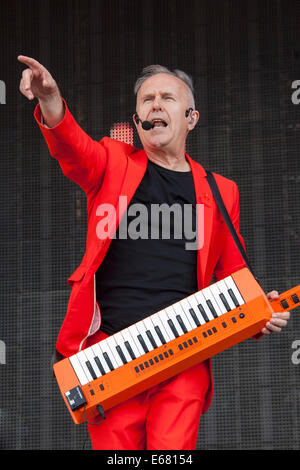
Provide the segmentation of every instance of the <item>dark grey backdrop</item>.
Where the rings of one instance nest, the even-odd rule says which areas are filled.
[[[0,79],[6,83],[6,105],[0,105],[1,179],[0,291],[1,295],[0,338],[6,345],[6,364],[0,364],[0,449],[81,449],[87,434],[85,426],[75,426],[65,409],[48,366],[59,327],[64,317],[70,292],[66,280],[80,262],[85,246],[86,212],[84,192],[63,176],[56,161],[52,160],[33,117],[34,103],[27,101],[18,90],[23,65],[17,62],[17,55],[22,54],[34,57],[49,69],[57,81],[72,113],[89,135],[98,140],[109,133],[113,122],[130,122],[135,106],[132,90],[135,79],[143,66],[155,63],[185,70],[194,77],[200,122],[190,139],[188,151],[193,158],[215,171],[236,181],[240,189],[241,227],[250,257],[265,290],[285,290],[299,283],[300,191],[300,107],[291,103],[292,81],[300,79],[300,2],[295,0],[187,0],[183,1],[165,0],[140,1],[128,0],[30,0],[26,1],[6,0],[0,2]],[[299,449],[300,387],[300,366],[292,362],[293,342],[300,339],[299,309],[294,312],[287,329],[281,334],[257,342],[249,340],[213,359],[215,390],[213,405],[201,421],[197,448],[202,449]]]

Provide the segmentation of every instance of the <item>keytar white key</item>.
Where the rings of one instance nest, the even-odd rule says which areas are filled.
[[[170,341],[171,341],[172,338],[170,337],[161,320],[159,316],[159,312],[158,312],[150,316],[155,329],[155,326],[158,326],[166,342],[166,343]]]
[[[220,309],[221,315],[228,312],[225,306],[222,302],[219,296],[220,291],[219,290],[218,286],[215,284],[210,286],[210,290],[214,298],[214,300]]]
[[[110,363],[115,370],[116,368],[117,370],[118,366],[117,362],[116,362],[113,354],[112,353],[108,343],[107,342],[108,337],[99,343],[98,344],[102,352],[102,358],[106,363],[109,367],[109,371],[110,369]],[[106,358],[107,356],[107,360]]]
[[[202,315],[207,324],[210,320],[214,320],[214,317],[207,305],[206,302],[206,300],[203,294],[202,295],[202,291],[200,291],[194,294],[194,295],[198,303],[198,305],[200,304],[203,310],[203,311]],[[198,306],[198,311],[199,310],[201,314],[201,311],[199,307]]]
[[[106,342],[110,349],[111,353],[109,356],[114,358],[114,362],[112,361],[115,368],[116,368],[120,367],[124,365],[121,359],[116,350],[116,348],[117,344],[115,340],[114,335],[112,335],[104,340],[106,341]]]
[[[172,307],[175,312],[176,316],[179,315],[180,315],[181,318],[188,332],[195,328],[194,327],[192,324],[192,321],[189,320],[189,318],[184,311],[182,307],[180,302],[176,302]]]
[[[81,385],[85,385],[90,382],[84,370],[83,369],[81,364],[77,356],[78,355],[74,355],[69,358],[69,359],[72,366],[79,380]]]
[[[213,309],[212,313],[215,319],[215,317],[214,315],[221,316],[223,313],[221,309],[217,303],[212,292],[211,286],[208,287],[202,290],[202,293],[206,300],[206,304],[210,309],[212,308]],[[208,304],[209,304],[210,302],[211,308],[210,308]]]
[[[124,341],[125,342],[123,343],[128,342],[136,358],[137,358],[144,354],[144,351],[141,350],[141,348],[139,348],[137,342],[134,338],[133,335],[133,329],[130,328],[132,327],[128,327],[120,332],[123,337]]]
[[[231,289],[239,304],[239,305],[243,305],[245,303],[243,298],[240,293],[232,277],[230,276],[224,279],[224,280],[228,290]]]
[[[232,310],[235,308],[235,304],[233,303],[232,299],[229,294],[227,286],[223,279],[220,282],[219,280],[216,286],[219,291],[218,295],[221,300],[220,294],[222,294],[222,296],[224,296],[226,304],[228,304],[229,309],[228,311]],[[225,307],[227,311],[227,306],[225,306]]]
[[[190,309],[193,309],[195,315],[198,320],[199,324],[202,325],[206,323],[205,319],[204,319],[199,310],[198,305],[199,303],[196,298],[195,295],[190,295],[186,300],[186,298],[181,300],[181,304],[187,316],[189,315],[190,318],[193,323],[194,328],[198,327],[199,326],[195,321],[192,314],[191,315]]]
[[[103,356],[103,353],[100,347],[100,344],[102,341],[98,343],[97,343],[92,346],[92,349],[95,355],[96,358],[97,356],[99,360],[106,374],[110,372],[110,369],[107,364]]]
[[[135,343],[137,347],[140,352],[140,356],[141,356],[146,353],[142,346],[138,338],[138,337],[140,334],[139,330],[137,329],[136,324],[134,324],[130,326],[130,331],[134,339]],[[148,350],[150,351],[149,347]],[[147,344],[146,345],[147,347]]]
[[[149,339],[146,333],[146,327],[143,321],[140,321],[135,324],[135,325],[144,342],[145,343],[148,350],[148,351],[152,351],[154,348]]]
[[[122,332],[119,332],[113,335],[115,340],[117,344],[121,349],[121,350],[124,355],[127,362],[130,362],[132,359],[124,343],[125,343],[124,339],[121,333]]]
[[[185,333],[184,332],[176,316],[174,309],[172,307],[168,307],[164,309],[166,310],[165,311],[170,320],[172,320],[174,326],[179,336],[181,336]],[[172,329],[171,325],[170,328]]]
[[[172,340],[176,338],[176,337],[169,324],[168,323],[169,318],[165,310],[162,310],[158,312],[159,317],[161,321],[164,326],[165,330],[167,331],[168,335],[171,339]]]
[[[87,358],[97,378],[101,376],[103,374],[101,374],[99,369],[96,364],[94,359],[95,357],[93,350],[91,347],[89,347],[84,350],[84,351]]]
[[[77,353],[77,357],[80,363],[81,364],[86,376],[87,376],[88,380],[88,382],[90,382],[94,380],[87,366],[86,367],[86,363],[88,360],[84,350]]]
[[[150,317],[143,319],[143,322],[147,331],[151,331],[150,332],[157,347],[161,346],[163,344],[156,331],[155,330],[154,325],[150,315]]]

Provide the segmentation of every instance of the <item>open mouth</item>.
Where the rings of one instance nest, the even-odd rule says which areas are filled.
[[[151,123],[153,126],[154,127],[167,127],[167,123],[164,120],[160,119],[155,119],[151,121]]]

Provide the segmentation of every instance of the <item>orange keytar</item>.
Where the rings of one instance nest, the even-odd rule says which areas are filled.
[[[99,412],[99,405],[105,411],[163,381],[259,333],[274,312],[293,309],[300,305],[300,285],[281,294],[277,300],[270,302],[256,280],[246,267],[230,275],[244,300],[243,304],[159,347],[109,372],[82,386],[68,357],[54,365],[54,371],[62,396],[75,424],[79,424],[90,418],[95,417]],[[76,409],[72,409],[68,396],[73,389],[82,395],[82,404]],[[147,367],[140,366],[146,363]]]

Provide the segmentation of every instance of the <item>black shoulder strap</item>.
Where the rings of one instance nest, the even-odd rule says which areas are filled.
[[[254,273],[246,253],[233,225],[226,208],[223,201],[216,182],[212,172],[206,170],[207,175],[207,179],[218,207],[237,246],[248,268],[254,276]]]

